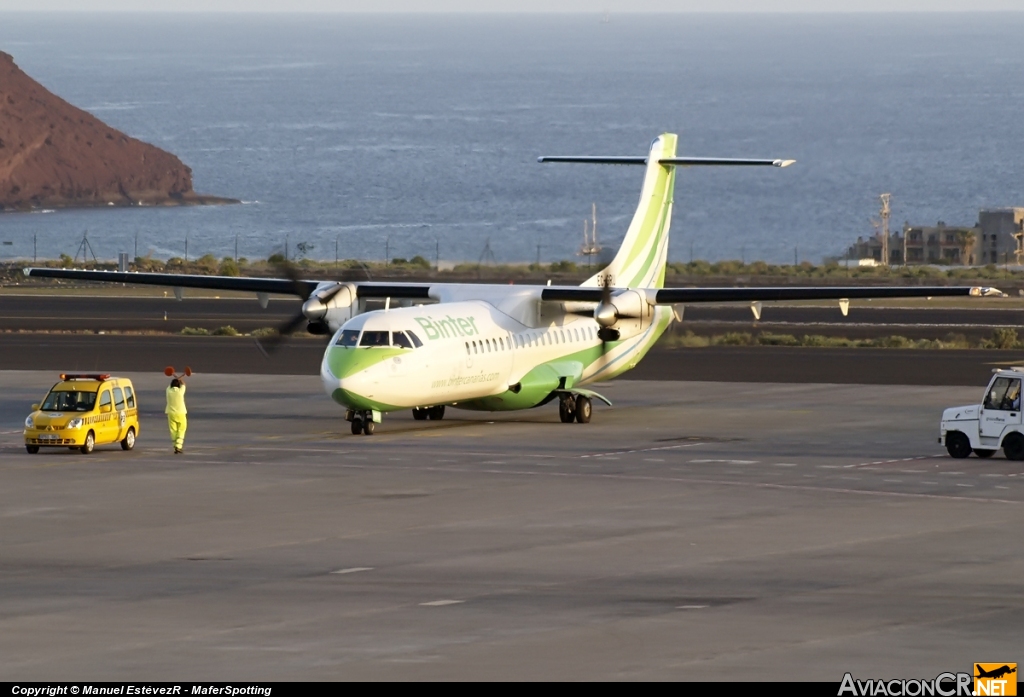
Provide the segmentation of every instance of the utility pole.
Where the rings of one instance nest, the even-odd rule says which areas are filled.
[[[138,259],[138,232],[136,231],[134,238],[134,259]]]
[[[694,243],[692,239],[691,238],[690,245],[690,250],[689,263],[692,264],[694,259]]]
[[[880,234],[882,246],[882,260],[887,270],[890,270],[891,260],[889,249],[889,237],[890,203],[891,193],[884,193],[880,195],[881,207],[880,211],[881,223],[881,230]]]
[[[237,265],[239,256],[238,249],[239,236],[236,232],[235,238],[234,253],[234,260]]]
[[[335,263],[336,269],[339,265],[339,241],[340,235],[336,237],[336,246],[335,244],[336,258]]]
[[[389,250],[390,240],[390,236],[386,236],[385,245],[385,266],[387,267],[390,262],[390,254]]]
[[[33,256],[33,263],[37,263],[37,233],[33,233],[33,247],[34,251]]]
[[[439,272],[439,238],[435,237],[435,271]]]
[[[536,260],[536,264],[539,268],[541,261],[541,247],[543,246],[539,242],[536,246],[537,251]]]
[[[189,234],[190,233],[186,232],[184,253],[186,265],[188,262],[188,250]]]

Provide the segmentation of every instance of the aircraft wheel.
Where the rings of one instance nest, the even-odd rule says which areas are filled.
[[[590,398],[583,396],[578,396],[575,401],[575,420],[579,423],[589,423],[592,415],[592,404]]]
[[[1007,459],[1017,461],[1024,460],[1024,437],[1019,433],[1015,432],[1006,436],[1003,442],[1003,447],[1004,453]]]
[[[39,446],[37,445],[26,445],[26,451],[30,454],[35,454],[39,452]]]
[[[567,397],[560,400],[559,405],[559,415],[562,423],[572,423],[575,419],[575,402],[572,397]]]
[[[351,431],[353,435],[358,435],[362,433],[363,427],[361,419],[353,419],[351,422]]]
[[[363,434],[368,436],[373,434],[375,430],[375,423],[372,419],[368,419],[363,422],[362,430],[363,428]]]
[[[431,420],[442,420],[444,416],[445,410],[445,405],[439,405],[428,409],[428,415]]]
[[[93,452],[95,444],[95,438],[94,433],[91,431],[87,433],[84,444],[82,445],[80,449],[83,454],[89,454]]]
[[[428,418],[429,409],[419,408],[413,408],[412,413],[414,419],[422,421]]]
[[[987,458],[991,457],[995,454],[996,450],[988,449],[974,449],[973,452],[980,458]]]
[[[136,441],[135,432],[134,427],[130,427],[124,439],[120,443],[122,450],[129,451],[133,449]]]

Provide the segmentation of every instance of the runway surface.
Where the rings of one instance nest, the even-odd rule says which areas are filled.
[[[768,382],[945,385],[969,385],[981,390],[995,368],[1024,364],[1024,351],[974,350],[851,349],[762,346],[717,346],[704,348],[670,349],[654,348],[627,377],[637,380],[708,380],[728,382]],[[140,371],[158,373],[167,365],[190,366],[198,372],[317,376],[326,343],[320,339],[293,339],[265,357],[251,338],[231,337],[54,334],[40,333],[14,334],[0,332],[0,365],[7,369],[28,370],[109,372]]]
[[[314,376],[195,375],[189,382],[189,428],[184,456],[172,456],[162,413],[163,376],[135,373],[144,425],[136,452],[105,448],[88,457],[65,450],[26,455],[20,442],[20,422],[53,379],[52,372],[0,373],[0,525],[0,680],[643,679],[839,680],[847,670],[857,678],[933,677],[941,671],[970,671],[972,661],[1012,661],[1022,654],[1024,466],[1002,458],[951,460],[935,441],[941,408],[975,401],[981,388],[751,383],[618,381],[604,387],[616,407],[598,407],[592,424],[560,424],[554,406],[505,416],[450,411],[441,422],[415,422],[407,412],[387,416],[375,437],[351,436]]]

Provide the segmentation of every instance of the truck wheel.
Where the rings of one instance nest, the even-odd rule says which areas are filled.
[[[995,454],[996,450],[986,449],[974,449],[973,452],[980,458],[987,458],[991,457]]]
[[[1017,461],[1024,460],[1024,437],[1019,433],[1015,432],[1006,436],[1003,441],[1003,447],[1004,453],[1007,459]]]
[[[120,443],[122,450],[129,451],[133,449],[136,441],[134,427],[130,427],[124,438]]]
[[[91,431],[86,434],[84,443],[80,449],[83,454],[90,454],[93,452],[95,444],[95,438],[94,433]]]
[[[39,452],[39,446],[37,445],[26,445],[26,451],[30,454],[35,454]]]
[[[947,451],[951,457],[959,459],[968,457],[972,451],[970,442],[966,435],[960,432],[953,431],[946,434],[946,447]]]

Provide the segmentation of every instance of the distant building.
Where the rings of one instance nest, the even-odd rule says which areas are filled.
[[[1003,263],[1024,264],[1024,208],[981,209],[975,226],[948,226],[941,220],[934,226],[915,226],[905,223],[902,230],[890,236],[889,247],[889,265],[902,265],[905,250],[907,264],[946,264],[981,265]],[[877,235],[866,238],[861,237],[847,250],[846,259],[872,259],[882,265],[882,240]]]

